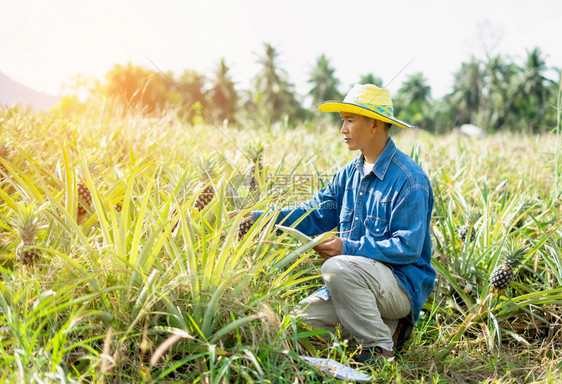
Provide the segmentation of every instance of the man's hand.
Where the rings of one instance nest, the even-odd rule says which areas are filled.
[[[323,242],[319,244],[313,248],[324,260],[326,260],[334,256],[341,255],[343,247],[343,240],[339,237],[335,236],[329,238]]]

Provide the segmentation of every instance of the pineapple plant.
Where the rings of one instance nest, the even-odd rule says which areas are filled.
[[[524,227],[525,221],[525,217],[528,212],[533,206],[533,202],[531,198],[524,197],[521,201],[515,213],[515,217],[514,221],[513,226],[510,231],[510,233],[520,229]]]
[[[10,150],[8,146],[6,144],[2,143],[1,145],[0,143],[0,159],[2,159],[6,161],[8,161],[10,156]],[[0,162],[0,181],[4,179],[7,175],[8,171],[4,164]]]
[[[527,247],[523,247],[514,250],[505,256],[503,262],[493,270],[490,276],[490,283],[494,289],[498,290],[502,290],[508,288],[515,278],[515,274],[514,271],[518,266],[525,255],[527,251]]]
[[[196,209],[200,211],[204,209],[211,201],[215,194],[214,188],[211,182],[214,176],[214,172],[215,162],[212,157],[200,157],[197,162],[196,165],[201,176],[202,182],[208,184],[205,188],[197,197],[194,204]]]
[[[256,190],[257,187],[256,172],[260,172],[263,168],[263,156],[264,148],[263,143],[259,140],[255,140],[250,142],[246,145],[245,150],[246,154],[252,163],[252,165],[246,176],[251,191]]]
[[[464,242],[467,241],[467,237],[470,236],[468,242],[472,242],[475,238],[475,234],[474,225],[479,218],[481,217],[481,213],[474,209],[468,212],[466,216],[466,224],[459,228],[458,233],[459,239]]]
[[[39,229],[39,222],[38,215],[33,205],[25,205],[20,208],[15,221],[15,225],[20,243],[16,249],[16,257],[18,262],[24,265],[31,265],[37,261],[40,257],[40,252],[35,246],[35,242]]]

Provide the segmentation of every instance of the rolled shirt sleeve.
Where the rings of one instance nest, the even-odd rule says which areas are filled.
[[[287,207],[280,209],[276,222],[287,226],[291,226],[300,219],[295,228],[307,235],[311,236],[318,235],[336,228],[338,224],[337,186],[334,184],[335,176],[327,186],[316,193],[310,200],[301,203],[294,207]],[[255,221],[264,212],[262,211],[253,211],[252,214]]]

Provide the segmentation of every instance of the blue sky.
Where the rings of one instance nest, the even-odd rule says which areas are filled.
[[[286,70],[299,93],[304,95],[308,90],[307,78],[318,56],[326,53],[342,83],[341,91],[345,92],[361,75],[371,72],[388,82],[397,75],[388,88],[394,93],[409,74],[421,71],[428,79],[435,97],[439,97],[451,90],[453,74],[470,56],[483,57],[487,54],[506,54],[520,64],[528,50],[538,46],[543,50],[550,66],[562,67],[562,45],[558,42],[562,23],[562,2],[552,0],[534,2],[478,0],[468,2],[399,0],[391,1],[354,1],[286,0],[282,2],[258,1],[179,0],[159,1],[137,0],[56,0],[52,1],[21,0],[3,2],[0,6],[0,71],[16,80],[40,91],[56,94],[61,91],[62,84],[78,73],[100,78],[116,64],[130,62],[147,67],[152,66],[148,58],[163,70],[171,70],[178,74],[189,68],[210,76],[215,70],[221,58],[225,58],[240,89],[248,88],[252,77],[259,70],[258,57],[263,51],[264,41],[278,48],[280,66]]]

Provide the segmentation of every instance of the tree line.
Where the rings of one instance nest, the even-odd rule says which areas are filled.
[[[479,59],[473,57],[467,62],[463,62],[454,76],[453,91],[440,99],[433,99],[428,81],[421,72],[409,75],[394,95],[396,116],[423,129],[436,133],[445,133],[463,124],[474,124],[489,132],[504,130],[532,133],[544,132],[556,126],[557,103],[562,85],[559,79],[548,78],[547,73],[560,70],[547,66],[545,57],[538,47],[528,51],[524,63],[518,64],[508,57],[501,55]],[[125,111],[135,110],[148,114],[155,114],[171,108],[177,112],[179,118],[192,123],[203,122],[241,124],[250,121],[268,126],[283,121],[300,122],[319,117],[309,108],[304,108],[287,73],[279,64],[279,52],[270,44],[265,43],[263,53],[258,60],[261,69],[254,77],[250,90],[238,90],[224,58],[210,78],[188,69],[178,76],[170,72],[163,73],[131,64],[117,65],[107,73],[103,82],[98,82],[90,92],[111,99]],[[307,95],[313,104],[343,97],[335,69],[325,55],[320,55],[309,74],[310,89]],[[383,80],[371,72],[358,78],[357,83],[368,83],[384,86]],[[66,109],[71,104],[66,98]]]

